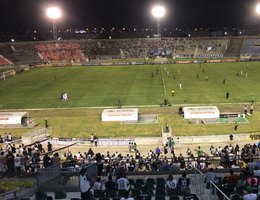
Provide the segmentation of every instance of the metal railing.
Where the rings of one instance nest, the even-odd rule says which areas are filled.
[[[222,196],[222,198],[220,199],[226,200],[230,200],[230,198],[217,186],[214,182],[210,181],[210,191],[213,191],[211,192],[210,193],[210,200],[213,199],[212,196],[218,196],[218,197]],[[216,194],[218,191],[218,195]]]
[[[61,168],[58,166],[52,166],[44,169],[40,169],[36,174],[38,190],[45,191],[79,191],[79,171],[74,168]],[[89,177],[96,178],[97,174],[97,168],[96,164],[91,164],[87,166],[85,166],[87,173]]]
[[[206,184],[204,183],[205,177],[205,175],[199,169],[195,168],[194,168],[194,174],[192,174],[189,176],[193,175],[191,181],[193,181],[193,185],[197,193],[200,197],[199,199],[215,200],[219,199],[219,197],[224,200],[230,200],[230,199],[215,183],[211,181],[209,183],[209,189],[206,189]]]
[[[11,191],[0,194],[0,199],[3,200],[18,200],[17,191],[18,190],[13,190],[15,191]]]

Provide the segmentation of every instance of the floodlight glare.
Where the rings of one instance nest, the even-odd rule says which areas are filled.
[[[165,14],[165,8],[161,6],[157,6],[153,7],[152,11],[152,15],[157,18],[160,18],[164,16]]]
[[[257,4],[256,9],[256,13],[259,14],[260,14],[260,4]]]
[[[163,6],[157,5],[158,6],[154,6],[152,9],[152,14],[157,20],[157,37],[160,37],[161,35],[160,21],[160,17],[161,19],[165,14],[165,8]]]
[[[46,11],[47,17],[51,19],[53,23],[53,39],[56,40],[58,39],[58,35],[57,30],[56,20],[60,18],[62,14],[61,15],[61,10],[57,7],[49,7]]]
[[[47,12],[47,16],[51,19],[59,19],[61,16],[61,10],[57,7],[50,7],[49,9],[48,7],[46,14]]]

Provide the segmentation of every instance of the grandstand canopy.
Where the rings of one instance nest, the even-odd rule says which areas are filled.
[[[0,125],[19,125],[23,124],[23,120],[24,118],[28,118],[28,113],[26,112],[0,112]]]
[[[185,107],[183,108],[184,114],[184,119],[198,119],[215,118],[219,118],[219,109],[215,106],[202,106],[198,107]]]

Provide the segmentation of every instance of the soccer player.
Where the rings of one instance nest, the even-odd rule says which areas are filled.
[[[226,99],[229,99],[229,92],[226,92]]]
[[[174,96],[175,92],[173,89],[171,93],[172,93],[172,96]]]

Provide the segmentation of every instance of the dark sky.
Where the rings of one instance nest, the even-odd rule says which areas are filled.
[[[45,10],[47,6],[55,4],[61,7],[63,11],[63,16],[59,23],[59,27],[66,28],[70,28],[103,27],[107,28],[116,27],[155,27],[155,20],[151,15],[151,8],[153,4],[158,3],[165,5],[167,12],[166,16],[162,19],[161,23],[163,28],[188,27],[240,27],[245,26],[260,27],[260,16],[256,17],[255,10],[256,0],[156,0],[70,0],[0,0],[0,31],[11,31],[32,29],[43,30],[51,28],[51,21],[45,17]]]

